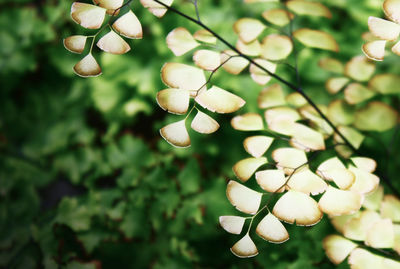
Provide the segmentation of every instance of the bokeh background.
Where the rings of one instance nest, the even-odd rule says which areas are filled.
[[[281,245],[270,244],[254,237],[260,253],[257,257],[243,260],[232,255],[229,249],[239,238],[228,234],[218,226],[218,215],[237,214],[224,195],[228,178],[233,178],[232,165],[247,155],[241,145],[245,135],[230,128],[229,120],[233,115],[218,116],[221,128],[216,134],[205,136],[190,132],[193,146],[187,149],[175,149],[160,138],[158,129],[180,117],[166,114],[155,102],[156,92],[165,88],[160,78],[160,69],[165,62],[174,61],[191,63],[191,55],[175,58],[164,42],[166,35],[177,26],[185,26],[193,33],[198,27],[171,13],[159,20],[143,8],[137,0],[132,2],[131,7],[141,21],[144,29],[144,40],[129,41],[132,51],[119,57],[95,50],[94,54],[101,64],[104,74],[98,78],[83,79],[73,74],[72,67],[81,57],[63,49],[62,40],[69,35],[94,33],[77,26],[70,18],[69,12],[72,0],[0,1],[0,268],[204,268],[334,268],[325,256],[322,247],[322,238],[333,230],[326,218],[315,227],[288,227],[292,239]],[[361,53],[361,34],[367,30],[367,19],[369,15],[382,16],[380,0],[337,0],[324,2],[332,9],[332,20],[306,18],[297,20],[295,24],[330,32],[340,44],[340,54],[304,49],[299,54],[300,70],[305,90],[319,103],[328,103],[331,99],[324,89],[324,83],[329,75],[317,66],[318,58],[331,55],[344,62]],[[236,40],[231,27],[237,18],[247,16],[259,18],[262,11],[269,8],[269,4],[244,5],[242,0],[198,0],[202,21],[231,42]],[[246,100],[247,104],[240,112],[257,111],[256,98],[262,88],[254,83],[247,74],[233,76],[222,70],[215,75],[212,83],[237,94]],[[380,72],[387,71],[399,73],[398,59],[390,57],[378,66]],[[194,16],[193,7],[189,1],[175,0],[175,7]],[[381,154],[372,140],[363,149],[377,159]],[[287,79],[294,79],[291,70],[283,67],[277,70]],[[345,263],[338,268],[348,268]]]

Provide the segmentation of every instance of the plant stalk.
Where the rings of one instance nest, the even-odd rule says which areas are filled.
[[[256,62],[250,57],[240,52],[236,47],[231,44],[218,34],[200,21],[193,18],[174,8],[169,6],[158,0],[152,0],[163,6],[168,10],[178,15],[183,17],[192,22],[198,25],[209,32],[229,48],[231,49],[247,60],[252,64],[256,66],[265,72],[270,76],[274,78],[288,87],[293,90],[299,93],[315,110],[332,128],[336,134],[338,134],[343,140],[347,146],[351,148],[351,150],[357,153],[358,151],[349,141],[325,115],[311,99],[302,89],[302,88],[295,85],[281,77],[271,72]]]

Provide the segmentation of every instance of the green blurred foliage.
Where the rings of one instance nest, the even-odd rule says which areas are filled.
[[[155,93],[164,88],[159,75],[160,67],[167,61],[191,62],[190,56],[175,58],[165,45],[165,35],[174,28],[183,25],[193,32],[199,28],[172,14],[167,14],[161,21],[142,8],[137,0],[130,5],[144,26],[144,40],[129,41],[133,50],[123,57],[95,52],[95,57],[100,61],[104,74],[98,78],[82,79],[73,74],[72,67],[81,57],[65,51],[61,40],[69,35],[89,33],[73,23],[69,16],[71,1],[42,0],[34,1],[23,0],[13,1],[1,0],[0,6],[0,237],[0,268],[197,268],[333,268],[323,253],[321,239],[333,230],[326,219],[313,228],[290,227],[291,240],[281,245],[274,245],[255,238],[260,254],[256,258],[242,260],[233,256],[229,249],[238,238],[226,234],[218,225],[218,216],[236,213],[225,197],[226,181],[233,176],[231,166],[246,155],[241,146],[244,135],[232,130],[229,124],[230,116],[218,117],[222,128],[215,134],[207,137],[191,132],[192,147],[188,149],[174,149],[159,137],[157,129],[178,117],[164,114],[155,101]],[[295,24],[326,30],[334,35],[341,47],[341,53],[335,56],[344,61],[360,53],[361,33],[367,30],[366,22],[369,15],[380,15],[380,0],[358,1],[337,1],[324,1],[330,6],[334,16],[331,21],[320,19],[300,19]],[[244,6],[241,0],[199,0],[202,21],[232,42],[236,41],[231,26],[241,16],[261,17],[262,5]],[[317,67],[317,60],[327,53],[303,49],[300,53],[299,62],[305,90],[318,102],[326,104],[329,100],[322,86],[328,75]],[[248,101],[243,111],[259,111],[255,102],[260,89],[246,74],[234,77],[221,70],[213,79],[213,83],[238,94]],[[391,57],[378,66],[378,70],[399,72]],[[176,6],[188,14],[194,14],[192,4],[177,0]],[[285,77],[294,79],[294,74],[283,66],[278,71]]]

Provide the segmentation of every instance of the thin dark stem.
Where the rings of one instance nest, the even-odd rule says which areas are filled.
[[[312,100],[303,90],[300,86],[298,87],[281,77],[269,71],[265,68],[256,62],[250,57],[242,53],[231,44],[214,31],[200,21],[193,18],[174,8],[169,6],[158,0],[152,0],[155,2],[163,6],[168,10],[196,24],[209,32],[221,42],[229,48],[237,53],[241,57],[247,60],[252,64],[259,68],[269,75],[285,85],[294,91],[299,93],[314,109],[318,113],[322,119],[324,119],[333,130],[343,141],[352,151],[359,155],[361,155],[360,153],[350,142],[326,116]],[[384,177],[383,176],[383,180],[387,183],[388,186],[397,197],[400,197],[400,193],[395,189],[388,178]]]
[[[309,104],[313,107],[322,118],[331,126],[335,133],[339,135],[343,140],[345,144],[351,148],[351,150],[360,155],[358,151],[348,140],[337,128],[325,115],[319,108],[311,99],[308,95],[307,96],[301,88],[299,88],[298,87],[297,92],[301,94],[303,98],[305,98]]]
[[[202,21],[200,19],[200,16],[198,6],[198,0],[193,0],[193,6],[194,4],[197,20],[198,22]]]
[[[292,177],[298,170],[307,165],[316,157],[318,156],[318,154],[322,151],[316,151],[314,152],[313,152],[309,159],[304,163],[295,168],[289,168],[293,170],[288,177],[283,185],[276,189],[268,199],[265,206],[263,207],[268,207],[268,206],[272,199],[274,195],[278,193],[281,189],[287,186]],[[287,168],[288,167],[280,167],[283,169]]]
[[[307,101],[317,112],[333,129],[335,133],[337,133],[350,148],[355,152],[357,152],[357,150],[342,134],[337,128],[325,115],[311,99],[306,95],[302,89],[300,74],[298,66],[298,57],[296,47],[294,46],[293,29],[293,19],[290,19],[289,30],[289,38],[291,39],[293,46],[294,61],[295,61],[294,67],[296,75],[297,85],[297,89],[293,89],[302,95]],[[286,10],[289,15],[289,10],[288,10],[286,5],[284,5]]]
[[[155,2],[163,6],[168,10],[178,15],[183,17],[192,22],[198,25],[209,32],[218,39],[218,40],[237,53],[243,58],[249,61],[250,63],[259,68],[269,75],[293,90],[299,93],[303,97],[307,100],[307,101],[326,122],[331,126],[335,133],[337,133],[352,151],[359,152],[348,140],[336,127],[323,113],[307,94],[303,91],[301,87],[298,87],[290,82],[279,76],[271,72],[256,62],[250,57],[242,53],[234,46],[227,41],[218,34],[211,29],[206,25],[199,21],[193,18],[174,8],[169,6],[162,2],[158,0],[152,0]]]
[[[200,26],[209,32],[225,45],[237,53],[243,58],[244,58],[254,65],[256,66],[265,72],[272,77],[276,79],[282,83],[295,90],[297,89],[297,87],[288,81],[273,73],[272,73],[256,62],[250,57],[241,53],[238,49],[223,38],[207,26],[204,24],[174,8],[167,5],[158,0],[153,0],[168,9],[168,10],[177,14]]]
[[[293,45],[293,50],[294,60],[295,64],[294,64],[296,76],[297,84],[298,88],[302,88],[301,82],[300,75],[298,67],[298,57],[296,48],[294,44],[293,31],[293,23],[294,19],[290,19],[289,29],[290,35],[289,33],[289,37]],[[288,15],[289,13],[289,12],[286,5],[284,5],[286,11]]]
[[[112,15],[112,17],[115,16],[116,13],[123,8],[131,3],[133,0],[129,0],[121,6],[115,10],[114,11]]]
[[[277,62],[277,64],[279,64],[283,65],[288,66],[291,70],[296,72],[296,68],[294,66],[287,62],[281,61],[282,62]]]
[[[212,70],[210,70],[211,72],[206,82],[201,86],[199,90],[200,90],[205,86],[210,83],[212,78],[217,71],[227,62],[233,57],[235,56],[229,56],[226,60],[221,63],[215,68]]]
[[[400,255],[393,251],[389,251],[381,249],[371,247],[366,245],[366,244],[358,242],[354,240],[352,240],[352,241],[360,246],[360,247],[370,251],[373,253],[382,254],[387,256],[394,260],[399,261],[400,261]]]

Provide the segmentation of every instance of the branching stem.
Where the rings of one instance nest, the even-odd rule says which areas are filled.
[[[196,24],[209,32],[221,42],[229,48],[237,53],[241,57],[249,61],[250,63],[259,68],[269,75],[285,85],[294,91],[300,94],[315,111],[319,114],[322,119],[326,121],[333,130],[343,141],[352,151],[359,155],[361,155],[359,151],[350,142],[339,130],[335,125],[320,109],[317,105],[304,91],[300,85],[297,86],[276,74],[272,73],[265,68],[261,65],[256,62],[250,57],[242,53],[234,46],[202,22],[201,21],[191,17],[173,7],[169,6],[162,2],[158,0],[152,0],[161,5],[170,11]],[[390,180],[385,177],[383,179],[395,195],[400,198],[400,193],[395,189]],[[299,77],[298,71],[297,69],[296,77]]]
[[[267,209],[269,213],[270,211],[268,207],[270,203],[273,200],[271,199],[277,195],[275,194],[279,194],[279,191],[286,187],[294,174],[300,169],[305,166],[308,165],[311,160],[317,156],[320,151],[315,151],[308,161],[300,165],[295,168],[291,168],[282,166],[279,167],[282,169],[291,169],[293,170],[287,178],[284,184],[283,184],[272,193],[271,194],[264,206],[256,212],[256,214],[249,218],[251,219],[248,229],[247,234],[250,232],[253,221],[256,216],[264,210]]]
[[[325,115],[312,100],[303,90],[302,88],[295,85],[281,77],[269,71],[261,65],[256,62],[250,57],[242,53],[234,46],[202,22],[195,19],[178,10],[173,7],[169,6],[162,2],[158,0],[152,0],[155,2],[163,6],[168,10],[196,24],[209,32],[221,42],[229,48],[239,54],[243,58],[247,60],[252,64],[265,72],[270,76],[274,78],[288,87],[293,90],[299,93],[315,110],[332,128],[336,134],[337,134],[341,137],[348,147],[349,147],[355,152],[359,152],[349,141]]]
[[[200,15],[198,7],[198,0],[191,0],[193,1],[193,6],[194,4],[197,20],[198,22],[202,21],[200,19]]]

